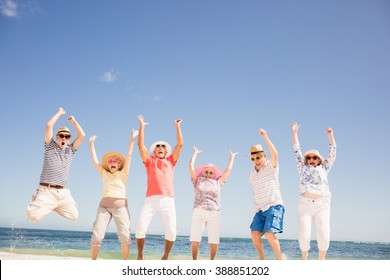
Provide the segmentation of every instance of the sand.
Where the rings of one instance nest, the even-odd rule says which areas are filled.
[[[22,254],[9,252],[4,252],[0,251],[0,260],[90,260],[87,258],[81,258],[75,257],[61,256],[41,255],[26,254]]]

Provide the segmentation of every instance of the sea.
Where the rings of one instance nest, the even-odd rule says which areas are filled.
[[[85,231],[74,231],[58,230],[15,228],[0,227],[0,251],[23,254],[57,256],[64,257],[90,258],[90,246],[91,232]],[[331,241],[327,255],[327,259],[334,260],[390,260],[390,242],[385,242]],[[221,237],[217,258],[221,260],[257,260],[258,256],[250,238],[235,238]],[[120,244],[116,233],[111,232],[107,232],[99,253],[98,259],[122,259]],[[161,258],[163,252],[164,240],[164,235],[156,235],[148,234],[145,240],[144,255],[145,259],[152,259],[157,260]],[[176,259],[180,260],[191,259],[190,245],[189,236],[178,236],[171,251],[170,259]],[[285,259],[300,259],[300,252],[297,240],[280,239],[280,245]],[[207,242],[207,237],[204,237],[200,246],[199,259],[208,259],[209,255],[209,250]],[[263,242],[266,259],[274,259],[273,251],[265,239]],[[308,259],[317,259],[318,253],[316,246],[316,241],[312,241]],[[129,259],[136,259],[137,248],[134,235],[132,234],[132,242]]]

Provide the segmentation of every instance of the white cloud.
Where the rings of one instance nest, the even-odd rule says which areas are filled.
[[[99,79],[104,82],[112,82],[116,80],[117,78],[117,74],[112,68],[111,70],[104,73]]]
[[[18,5],[15,1],[9,0],[0,0],[0,13],[5,16],[8,17],[18,17]]]
[[[156,96],[152,97],[152,102],[157,102],[161,100],[161,96]]]
[[[20,5],[17,1],[13,0],[0,0],[0,14],[1,14],[7,17],[16,18],[23,16],[35,16],[36,14],[43,13],[43,11],[40,7],[38,3],[35,1],[26,1]]]
[[[139,100],[145,100],[151,102],[160,102],[158,101],[162,100],[162,96],[157,95],[153,96],[149,96],[143,95],[136,93],[133,94],[134,98],[135,98]]]

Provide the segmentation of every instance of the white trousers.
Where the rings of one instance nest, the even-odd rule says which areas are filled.
[[[303,197],[301,197],[298,203],[297,213],[298,215],[298,234],[299,244],[301,251],[308,251],[310,248],[311,235],[311,231],[312,223],[314,223],[316,230],[318,249],[322,251],[327,251],[329,247],[330,237],[330,203],[323,199],[318,199],[314,200]]]
[[[159,195],[155,195],[157,196],[146,197],[140,216],[135,229],[136,233],[136,238],[145,238],[147,230],[155,214],[159,212],[161,215],[163,220],[164,226],[165,239],[169,241],[175,241],[177,232],[176,227],[176,213],[175,206],[174,197],[165,196]]]
[[[193,209],[191,230],[190,239],[191,242],[195,241],[197,242],[201,242],[203,230],[204,230],[205,226],[207,227],[208,243],[213,244],[219,244],[220,240],[220,211],[210,211],[198,208]]]

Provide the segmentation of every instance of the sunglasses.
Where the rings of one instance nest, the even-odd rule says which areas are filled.
[[[251,159],[252,161],[259,160],[263,157],[267,157],[264,155],[258,155],[260,156],[252,157]]]
[[[159,147],[163,148],[166,148],[166,145],[162,144],[158,144],[157,143],[156,148],[161,148]]]
[[[207,170],[203,172],[207,175],[213,175],[213,173],[214,172],[210,171]]]
[[[317,160],[318,158],[318,156],[308,156],[307,155],[306,160],[312,160],[310,159]]]
[[[119,164],[121,162],[118,158],[112,158],[108,160],[107,163],[110,164],[116,164],[114,163]]]
[[[72,137],[69,135],[59,134],[57,135],[61,138],[69,139]]]

